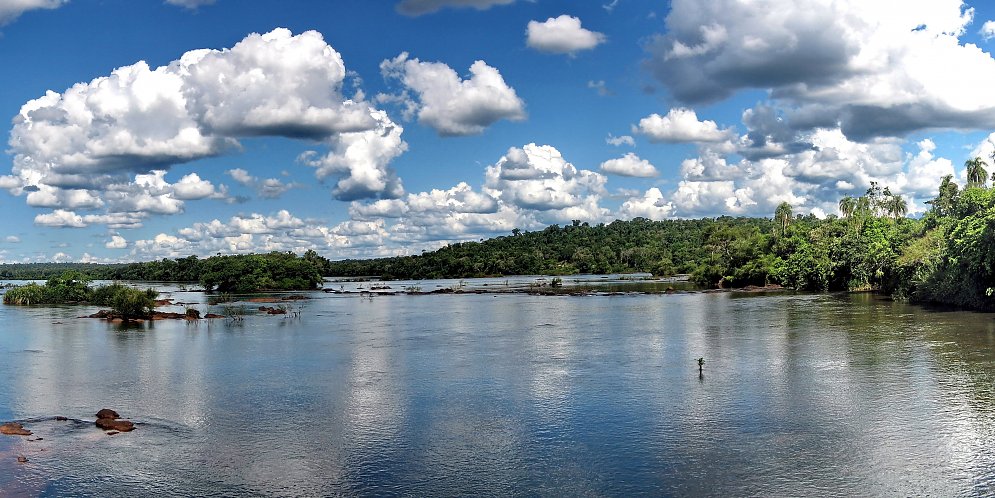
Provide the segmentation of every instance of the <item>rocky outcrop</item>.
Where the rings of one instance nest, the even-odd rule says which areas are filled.
[[[31,431],[24,428],[22,424],[15,422],[11,422],[0,425],[0,434],[7,435],[11,435],[28,436],[33,435]]]
[[[134,430],[134,422],[119,419],[119,414],[113,410],[104,408],[97,412],[97,420],[94,422],[97,427],[106,431],[128,432]]]
[[[112,419],[116,419],[121,417],[115,410],[105,408],[100,410],[96,413],[96,417],[99,419],[107,418]]]

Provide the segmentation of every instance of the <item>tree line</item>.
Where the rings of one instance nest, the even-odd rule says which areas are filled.
[[[728,217],[653,221],[643,218],[593,225],[576,220],[566,226],[552,225],[536,232],[513,230],[511,234],[477,242],[460,242],[412,256],[331,261],[310,250],[301,256],[290,253],[220,255],[204,259],[191,257],[120,265],[0,265],[0,278],[38,278],[46,273],[73,268],[96,279],[197,282],[206,289],[233,292],[268,290],[312,289],[320,285],[323,276],[398,279],[460,278],[513,275],[555,275],[645,272],[663,276],[686,273],[699,285],[714,287],[763,286],[773,284],[802,290],[823,291],[872,290],[920,302],[933,302],[987,310],[995,307],[995,189],[987,188],[987,162],[977,157],[966,162],[968,183],[962,188],[949,175],[943,179],[927,212],[919,219],[909,219],[906,199],[873,182],[862,197],[845,196],[838,202],[841,216],[831,215],[823,219],[793,214],[789,203],[779,205],[771,218]]]

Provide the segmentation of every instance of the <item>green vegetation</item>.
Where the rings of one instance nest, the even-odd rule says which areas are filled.
[[[328,261],[309,250],[303,257],[290,253],[273,252],[266,254],[234,255],[216,256],[204,259],[193,256],[173,260],[167,259],[140,263],[111,265],[69,264],[0,265],[0,278],[15,279],[35,279],[61,275],[70,271],[90,279],[173,282],[197,282],[207,290],[217,290],[223,292],[240,292],[305,290],[317,288],[322,281],[321,268]]]
[[[93,288],[89,286],[90,278],[74,270],[68,270],[61,275],[50,278],[45,285],[31,284],[10,289],[4,295],[3,304],[21,305],[88,304],[111,307],[114,314],[126,320],[149,317],[153,313],[158,292],[152,289],[142,290],[136,289],[119,284],[114,284]]]
[[[943,179],[927,213],[920,219],[907,219],[908,205],[904,198],[875,183],[860,197],[845,196],[838,202],[842,217],[830,216],[825,219],[793,214],[789,203],[780,203],[770,219],[721,217],[709,219],[653,221],[641,218],[594,226],[576,221],[564,227],[554,225],[537,232],[512,231],[512,235],[479,242],[454,243],[438,250],[413,256],[359,260],[330,261],[309,250],[303,257],[288,253],[175,259],[125,265],[26,265],[0,265],[0,277],[25,278],[32,271],[63,270],[45,286],[24,286],[7,292],[5,302],[22,304],[83,301],[89,278],[124,280],[198,282],[206,289],[224,293],[317,288],[324,276],[400,279],[458,278],[509,275],[554,275],[646,272],[658,275],[688,274],[696,284],[713,287],[732,287],[776,285],[802,290],[823,291],[871,290],[920,302],[933,302],[985,310],[995,310],[995,188],[987,188],[986,161],[976,158],[966,162],[969,183],[962,191],[950,175]]]

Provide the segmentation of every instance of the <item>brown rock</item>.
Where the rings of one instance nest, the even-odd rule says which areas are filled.
[[[118,420],[106,418],[100,418],[96,420],[95,425],[99,428],[110,431],[128,432],[134,430],[134,423],[127,420]]]
[[[97,419],[116,419],[120,417],[118,413],[111,409],[107,409],[105,408],[98,411],[96,415]]]
[[[17,457],[17,461],[20,463],[26,463],[29,461],[26,457],[22,455],[18,455]]]
[[[1,425],[0,426],[0,434],[9,435],[16,435],[27,436],[32,435],[32,432],[23,428],[22,424],[15,422],[11,422]]]
[[[68,421],[68,418],[64,416],[56,416],[55,419],[57,421]]]
[[[105,433],[109,436],[111,436],[116,435],[120,433],[119,431],[112,430]]]

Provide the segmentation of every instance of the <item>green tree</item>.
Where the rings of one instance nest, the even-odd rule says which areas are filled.
[[[774,216],[775,221],[780,227],[780,231],[782,235],[786,232],[788,226],[791,222],[792,216],[792,208],[790,204],[784,201],[777,206]]]
[[[850,195],[845,195],[839,202],[839,209],[843,218],[847,218],[851,217],[854,213],[857,205],[856,199]]]
[[[965,162],[967,177],[967,187],[984,187],[987,177],[987,172],[985,168],[988,164],[978,156]]]

